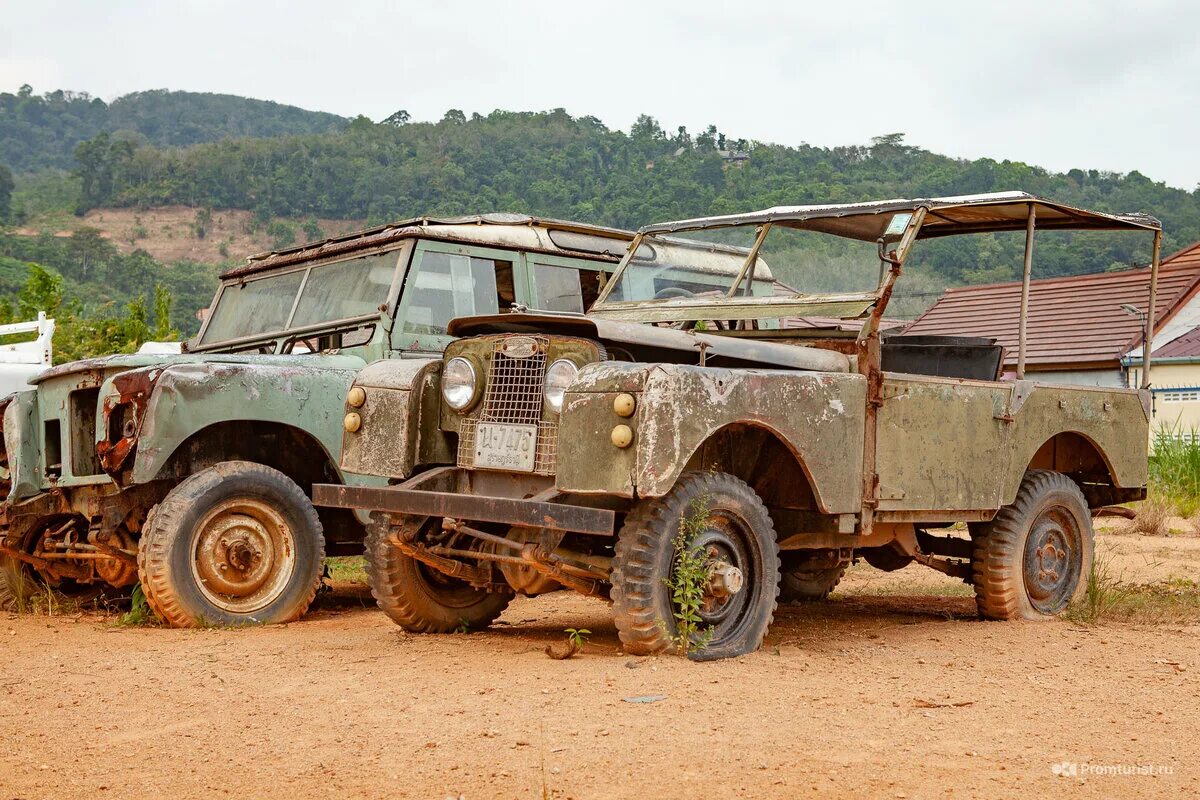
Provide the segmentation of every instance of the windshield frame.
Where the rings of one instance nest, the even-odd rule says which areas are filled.
[[[188,352],[220,350],[263,342],[308,335],[331,329],[340,329],[377,321],[386,313],[378,309],[366,314],[329,320],[298,327],[285,327],[238,337],[204,342],[204,338],[219,308],[225,292],[231,287],[238,287],[261,280],[276,278],[293,273],[306,272],[298,289],[288,316],[290,321],[306,286],[310,271],[377,255],[395,253],[397,258],[383,306],[387,309],[394,309],[413,248],[412,240],[405,240],[398,245],[395,243],[327,258],[293,264],[279,269],[221,281],[210,307],[210,311],[197,334],[189,342]]]
[[[756,224],[743,222],[721,223],[700,222],[690,225],[672,226],[671,230],[639,231],[589,313],[599,317],[610,317],[643,322],[683,322],[707,320],[724,320],[777,319],[794,316],[831,316],[845,318],[862,317],[883,299],[890,289],[889,264],[902,264],[918,234],[925,214],[907,210],[897,210],[893,214],[909,216],[902,232],[888,234],[880,239],[880,274],[874,290],[861,292],[780,295],[767,297],[737,293],[740,287],[752,280],[759,253],[772,228],[776,226],[837,236],[807,225],[806,221],[768,221]],[[608,299],[633,261],[633,254],[659,236],[686,242],[686,232],[736,227],[757,227],[755,241],[723,298],[670,298],[655,300],[612,301]],[[885,255],[884,251],[889,244],[897,244],[894,252]]]

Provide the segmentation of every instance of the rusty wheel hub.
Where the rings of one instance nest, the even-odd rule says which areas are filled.
[[[277,510],[257,500],[237,499],[224,502],[210,511],[196,528],[193,561],[197,582],[207,599],[222,610],[233,613],[250,613],[266,606],[282,594],[295,568],[295,547],[291,529]]]
[[[1027,537],[1022,566],[1024,583],[1030,603],[1038,611],[1044,614],[1056,614],[1066,607],[1074,593],[1081,577],[1082,532],[1072,515],[1065,509],[1053,506],[1036,519]]]
[[[707,561],[707,579],[705,583],[699,614],[705,624],[711,626],[734,620],[742,615],[747,600],[743,591],[746,579],[743,569],[748,556],[736,526],[731,521],[714,519],[712,524],[697,536],[694,546],[702,549]]]

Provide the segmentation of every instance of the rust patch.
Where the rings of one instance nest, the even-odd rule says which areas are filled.
[[[142,424],[152,391],[163,370],[157,369],[135,370],[118,374],[113,379],[113,385],[119,394],[117,398],[107,397],[103,403],[104,437],[97,442],[97,452],[102,468],[114,478],[118,475],[136,448]],[[129,417],[123,420],[120,431],[114,431],[113,414],[127,408],[131,410]],[[118,439],[113,434],[120,434]]]

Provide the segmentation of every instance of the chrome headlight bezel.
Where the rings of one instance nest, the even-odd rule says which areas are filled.
[[[447,361],[442,369],[441,390],[443,399],[452,410],[458,413],[466,413],[475,405],[479,397],[479,371],[471,360],[462,356],[456,356]],[[465,372],[460,369],[465,366]]]
[[[560,358],[551,363],[547,368],[544,376],[543,389],[544,401],[554,413],[561,413],[565,397],[566,389],[578,374],[580,367],[574,360],[567,358]]]

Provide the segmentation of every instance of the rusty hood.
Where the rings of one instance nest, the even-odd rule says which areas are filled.
[[[595,339],[607,345],[619,345],[636,352],[640,350],[667,350],[698,355],[703,350],[708,358],[739,364],[769,366],[828,372],[850,372],[849,358],[841,353],[809,347],[666,328],[643,324],[622,322],[576,314],[506,313],[459,318],[451,321],[447,331],[454,336],[468,336],[499,333],[554,334]]]
[[[357,370],[367,363],[360,357],[346,355],[310,354],[293,355],[231,354],[139,354],[120,354],[74,361],[52,367],[31,378],[28,383],[35,385],[54,379],[77,374],[90,373],[108,373],[157,366],[168,366],[180,364],[238,364],[268,366],[295,366]]]

